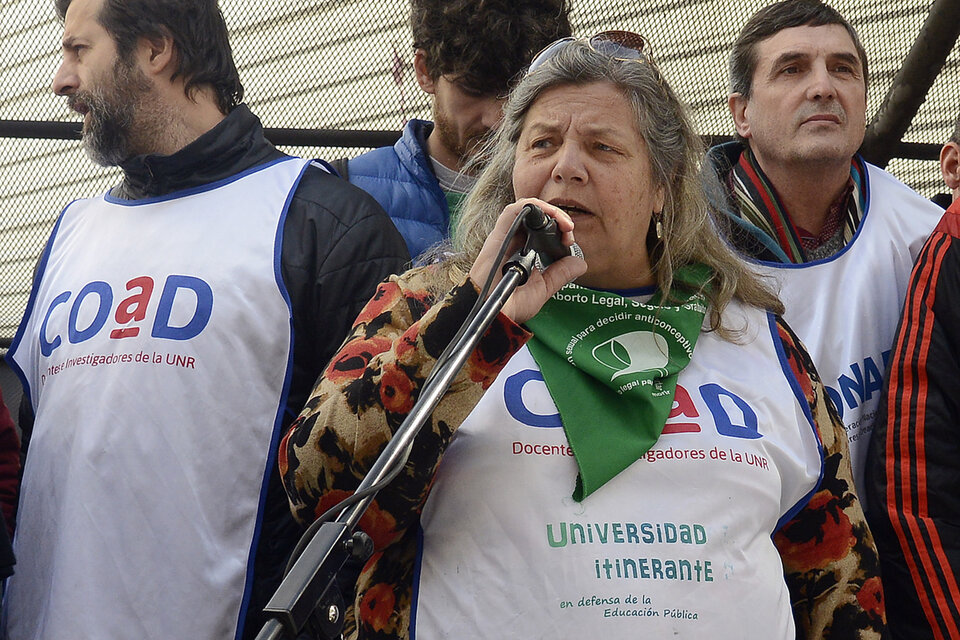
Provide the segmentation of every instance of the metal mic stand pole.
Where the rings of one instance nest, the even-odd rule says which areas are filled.
[[[330,640],[339,638],[343,623],[343,603],[339,593],[330,594],[338,572],[351,555],[362,555],[358,548],[372,546],[363,533],[353,534],[363,514],[375,497],[375,492],[340,513],[335,521],[323,524],[306,547],[264,609],[272,618],[264,624],[255,640],[278,640],[282,638],[294,639],[316,609],[319,614],[318,622],[324,637]],[[358,493],[375,485],[404,459],[422,425],[426,422],[469,356],[512,292],[526,281],[534,265],[535,251],[525,251],[514,256],[503,268],[504,276],[467,326],[462,336],[452,349],[449,358],[429,383],[423,387],[417,402],[357,489]]]

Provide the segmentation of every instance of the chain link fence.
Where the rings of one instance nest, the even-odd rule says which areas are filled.
[[[413,58],[406,0],[282,0],[220,0],[231,33],[234,52],[246,90],[246,101],[268,128],[399,131],[408,118],[430,116],[430,102],[414,81]],[[0,118],[10,131],[0,144],[0,348],[12,339],[26,303],[33,268],[58,212],[73,199],[99,194],[118,181],[118,170],[98,168],[87,159],[76,140],[31,138],[26,121],[56,122],[77,120],[49,88],[59,61],[60,24],[50,0],[0,0]],[[727,82],[726,64],[731,43],[748,16],[768,0],[683,0],[677,1],[571,0],[571,21],[578,36],[621,27],[646,35],[667,79],[689,105],[702,135],[729,136],[734,132],[726,106]],[[870,58],[869,120],[881,103],[929,11],[930,2],[918,0],[838,0],[832,4],[856,26]],[[947,138],[960,107],[960,58],[955,48],[903,140],[939,144]],[[887,168],[926,196],[943,190],[936,161],[894,159]],[[331,159],[361,153],[365,147],[282,147],[291,154]]]

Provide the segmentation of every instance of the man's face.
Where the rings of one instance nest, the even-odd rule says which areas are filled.
[[[456,78],[444,76],[434,79],[428,73],[423,50],[416,50],[414,61],[414,66],[418,82],[422,89],[433,96],[433,116],[435,127],[428,140],[429,154],[446,167],[457,170],[470,158],[489,131],[497,125],[502,117],[503,98],[478,93],[465,86]]]
[[[747,140],[759,163],[766,171],[815,164],[847,163],[862,143],[865,130],[866,91],[862,65],[851,37],[842,25],[792,27],[783,30],[756,44],[757,63],[750,97],[732,94],[728,102],[739,134]]]
[[[503,100],[496,97],[473,93],[454,81],[441,77],[435,81],[433,118],[435,123],[435,132],[447,154],[447,158],[436,158],[449,168],[458,169],[472,156],[488,133],[501,120]]]
[[[134,62],[119,59],[114,41],[98,22],[96,17],[103,0],[73,0],[65,17],[62,45],[63,60],[53,80],[53,90],[59,95],[66,96],[70,108],[83,116],[83,146],[89,157],[98,164],[108,166],[119,164],[136,153],[136,116],[151,88],[150,83]]]

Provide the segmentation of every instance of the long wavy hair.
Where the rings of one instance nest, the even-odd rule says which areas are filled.
[[[440,263],[436,271],[438,291],[467,273],[504,207],[516,200],[512,180],[517,146],[528,110],[546,90],[559,86],[577,86],[606,81],[620,90],[632,107],[636,126],[647,147],[654,186],[664,188],[665,200],[662,215],[662,240],[651,229],[647,236],[648,250],[659,289],[664,293],[664,300],[675,300],[670,293],[687,288],[673,276],[680,267],[699,262],[712,268],[714,275],[704,292],[711,306],[710,327],[729,339],[737,332],[721,324],[722,311],[732,298],[780,314],[784,309],[776,294],[721,238],[715,226],[700,173],[705,148],[692,125],[686,109],[650,58],[622,61],[594,50],[584,40],[569,43],[518,83],[505,103],[503,122],[473,163],[483,167],[475,186],[464,203],[459,223],[453,232],[452,245],[435,253]]]

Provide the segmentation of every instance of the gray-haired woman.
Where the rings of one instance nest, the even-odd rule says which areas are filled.
[[[884,622],[875,548],[852,487],[844,432],[802,345],[778,316],[780,302],[716,237],[697,171],[702,149],[683,106],[643,49],[643,38],[627,32],[606,32],[589,39],[562,39],[541,52],[513,92],[454,237],[454,250],[438,253],[439,262],[392,278],[382,285],[320,381],[300,419],[281,445],[281,469],[295,515],[306,523],[351,493],[413,404],[419,388],[474,301],[507,231],[525,203],[534,202],[557,221],[568,245],[576,237],[586,261],[568,256],[539,272],[515,292],[416,440],[407,466],[371,507],[361,524],[378,548],[358,579],[347,636],[363,638],[464,638],[699,637],[710,638],[879,637]]]

